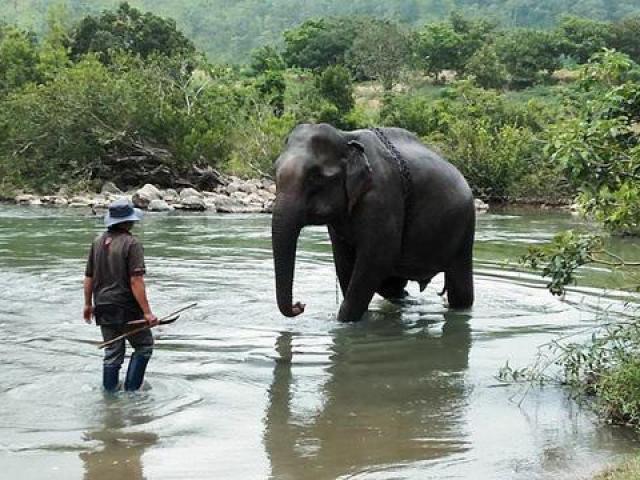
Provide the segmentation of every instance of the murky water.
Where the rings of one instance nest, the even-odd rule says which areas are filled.
[[[413,299],[400,308],[375,297],[366,320],[353,326],[336,323],[336,283],[327,236],[323,228],[305,229],[299,248],[295,298],[308,303],[306,314],[293,320],[281,317],[274,303],[269,216],[148,215],[138,233],[145,242],[151,302],[158,315],[194,301],[199,305],[175,324],[157,331],[157,346],[147,376],[151,389],[139,394],[105,397],[100,389],[101,361],[98,329],[81,322],[83,260],[90,240],[101,230],[100,222],[81,211],[34,209],[1,206],[0,211],[0,477],[8,479],[308,479],[579,479],[637,446],[633,433],[598,423],[587,409],[579,408],[561,388],[551,386],[530,391],[520,406],[521,386],[499,384],[495,377],[501,365],[525,366],[533,360],[538,346],[560,335],[582,332],[604,316],[611,320],[622,307],[614,292],[581,287],[563,302],[547,294],[541,281],[504,264],[523,252],[527,244],[542,241],[576,222],[570,216],[553,214],[500,214],[480,216],[477,247],[476,304],[469,314],[449,313],[436,293],[443,283],[439,276],[423,295],[412,285]],[[614,290],[620,279],[594,269],[585,281]],[[640,245],[626,239],[613,247],[640,258]]]

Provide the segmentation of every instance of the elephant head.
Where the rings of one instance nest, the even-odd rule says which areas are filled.
[[[329,125],[323,124],[316,125],[304,124],[294,128],[287,139],[285,148],[275,163],[275,171],[277,191],[272,220],[272,242],[275,267],[277,302],[282,315],[292,317],[304,312],[304,305],[292,302],[292,292],[297,242],[301,229],[306,225],[330,224],[341,221],[353,213],[361,197],[372,187],[372,172],[362,144],[358,142],[353,134],[342,132]]]

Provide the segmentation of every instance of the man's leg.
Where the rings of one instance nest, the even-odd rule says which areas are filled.
[[[104,350],[103,373],[103,386],[106,391],[113,392],[117,389],[119,378],[119,371],[124,360],[125,352],[125,341],[122,339],[108,346]],[[122,334],[122,329],[115,326],[109,326],[103,325],[101,328],[103,340],[108,341]]]
[[[153,348],[153,336],[149,328],[128,338],[131,345],[135,350],[131,357],[127,371],[125,383],[125,390],[130,391],[138,390],[142,385],[147,365],[152,354]]]

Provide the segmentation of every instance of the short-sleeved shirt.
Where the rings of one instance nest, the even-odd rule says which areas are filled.
[[[132,235],[128,232],[123,230],[109,230],[92,242],[84,275],[92,278],[96,323],[101,324],[119,324],[142,318],[143,313],[132,292],[130,278],[137,275],[144,275],[146,271],[142,244]]]

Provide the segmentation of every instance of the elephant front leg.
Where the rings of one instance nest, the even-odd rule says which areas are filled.
[[[334,263],[341,290],[343,297],[346,297],[354,267],[356,257],[354,248],[350,246],[340,239],[330,227],[329,232],[331,238],[334,261]]]
[[[341,322],[352,322],[359,321],[367,310],[374,294],[382,281],[384,277],[380,270],[371,265],[371,261],[363,256],[358,256],[349,284],[348,288],[338,314],[338,320]]]

